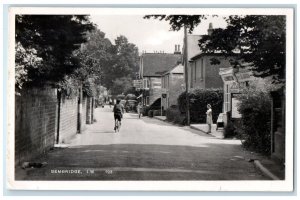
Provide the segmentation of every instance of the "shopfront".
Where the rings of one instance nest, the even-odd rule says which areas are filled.
[[[224,98],[223,109],[223,113],[230,113],[230,118],[233,119],[238,119],[242,117],[238,111],[238,106],[239,100],[237,99],[237,95],[240,94],[241,90],[246,87],[248,87],[250,82],[256,79],[253,77],[252,72],[246,69],[240,69],[238,70],[231,67],[229,68],[220,68],[219,75],[220,75],[222,79],[224,84]]]

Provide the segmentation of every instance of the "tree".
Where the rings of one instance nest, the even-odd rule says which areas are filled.
[[[37,57],[37,53],[35,49],[31,48],[25,49],[20,42],[17,42],[15,46],[16,51],[15,62],[16,63],[15,70],[15,74],[16,88],[18,89],[22,89],[23,84],[31,80],[28,77],[28,70],[31,69],[36,69],[40,66],[42,58]]]
[[[272,77],[274,83],[281,83],[285,82],[286,48],[285,50],[286,40],[286,21],[285,16],[264,16],[253,15],[249,16],[231,16],[227,19],[228,25],[225,29],[217,29],[213,31],[212,35],[206,36],[199,40],[199,45],[201,50],[206,53],[220,52],[226,56],[234,55],[233,58],[235,58],[233,63],[234,67],[243,67],[242,63],[247,63],[250,68],[255,72],[254,76],[265,78],[266,77]]]
[[[124,36],[120,36],[115,39],[115,44],[113,47],[111,60],[104,66],[102,72],[103,72],[102,81],[104,85],[107,89],[115,89],[116,91],[120,91],[117,87],[118,84],[120,80],[124,81],[124,79],[126,83],[135,78],[136,71],[137,73],[138,71],[139,65],[139,60],[138,49],[135,44],[129,43],[127,38]],[[125,92],[124,90],[120,93]]]
[[[121,70],[120,71],[119,73],[124,73],[128,74],[131,78],[135,78],[136,72],[138,71],[139,67],[139,58],[138,49],[135,44],[129,43],[127,38],[126,37],[121,35],[115,40],[115,44],[117,59],[117,64]]]
[[[122,78],[117,78],[117,79],[113,81],[113,86],[111,88],[112,94],[115,95],[122,94],[122,93],[126,94],[128,90],[129,91],[133,86],[132,79],[129,77],[120,77]]]
[[[171,27],[171,30],[175,31],[179,31],[181,28],[186,27],[188,28],[189,33],[192,33],[195,27],[201,23],[201,21],[207,19],[207,15],[166,15],[147,15],[143,17],[146,19],[151,19],[151,18],[168,21]]]
[[[225,57],[233,56],[234,60],[231,62],[234,67],[243,67],[242,63],[247,63],[248,67],[251,67],[255,76],[264,78],[265,77],[272,77],[274,83],[281,83],[285,82],[285,77],[286,51],[285,47],[286,41],[286,20],[285,16],[257,15],[238,16],[234,15],[226,18],[227,23],[227,27],[223,29],[214,29],[211,35],[203,36],[203,38],[199,40],[199,45],[202,52],[207,53],[222,53]],[[201,15],[197,16],[173,15],[167,16],[163,15],[161,16],[146,16],[146,18],[157,18],[161,20],[163,19],[169,21],[172,29],[177,31],[186,26],[190,32],[201,22],[201,19],[205,19],[205,16]],[[216,59],[212,60],[212,64],[218,63]]]
[[[27,63],[26,70],[27,84],[42,85],[48,82],[56,83],[61,80],[67,75],[72,73],[79,65],[78,59],[74,56],[73,52],[80,47],[81,43],[87,42],[86,32],[91,30],[95,27],[89,20],[88,16],[84,15],[16,15],[16,43],[20,43],[25,50],[32,49],[35,53],[36,57],[40,58],[41,62],[38,66]],[[17,54],[16,61],[16,66],[23,65]],[[26,55],[29,52],[25,52]]]

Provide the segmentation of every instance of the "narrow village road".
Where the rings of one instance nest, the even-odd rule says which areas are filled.
[[[181,127],[151,118],[145,117],[138,119],[137,114],[131,113],[125,113],[120,132],[116,133],[113,131],[114,123],[112,109],[107,106],[104,108],[97,108],[95,111],[95,119],[98,121],[88,126],[86,131],[73,139],[67,148],[56,148],[40,160],[48,163],[45,167],[41,168],[27,169],[22,179],[27,180],[268,180],[254,167],[253,163],[247,161],[252,155],[247,151],[243,151],[238,140],[233,140],[219,139],[199,132],[188,127]]]

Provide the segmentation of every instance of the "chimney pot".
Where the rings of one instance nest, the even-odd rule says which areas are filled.
[[[207,31],[208,31],[208,35],[211,35],[213,31],[213,24],[211,23],[209,23],[209,27]]]

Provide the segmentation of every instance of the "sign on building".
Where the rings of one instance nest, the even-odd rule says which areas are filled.
[[[240,92],[240,88],[239,83],[235,82],[232,82],[230,85],[230,93],[239,93]]]
[[[137,90],[138,89],[142,88],[142,80],[133,80],[133,88],[134,86]]]
[[[239,82],[241,82],[250,81],[254,79],[254,76],[253,76],[251,71],[246,71],[244,72],[240,72],[235,74],[236,77]]]
[[[160,89],[161,87],[161,82],[153,82],[152,84],[152,88],[155,89]]]
[[[241,118],[241,115],[238,110],[238,106],[239,100],[236,98],[232,98],[232,118]]]

